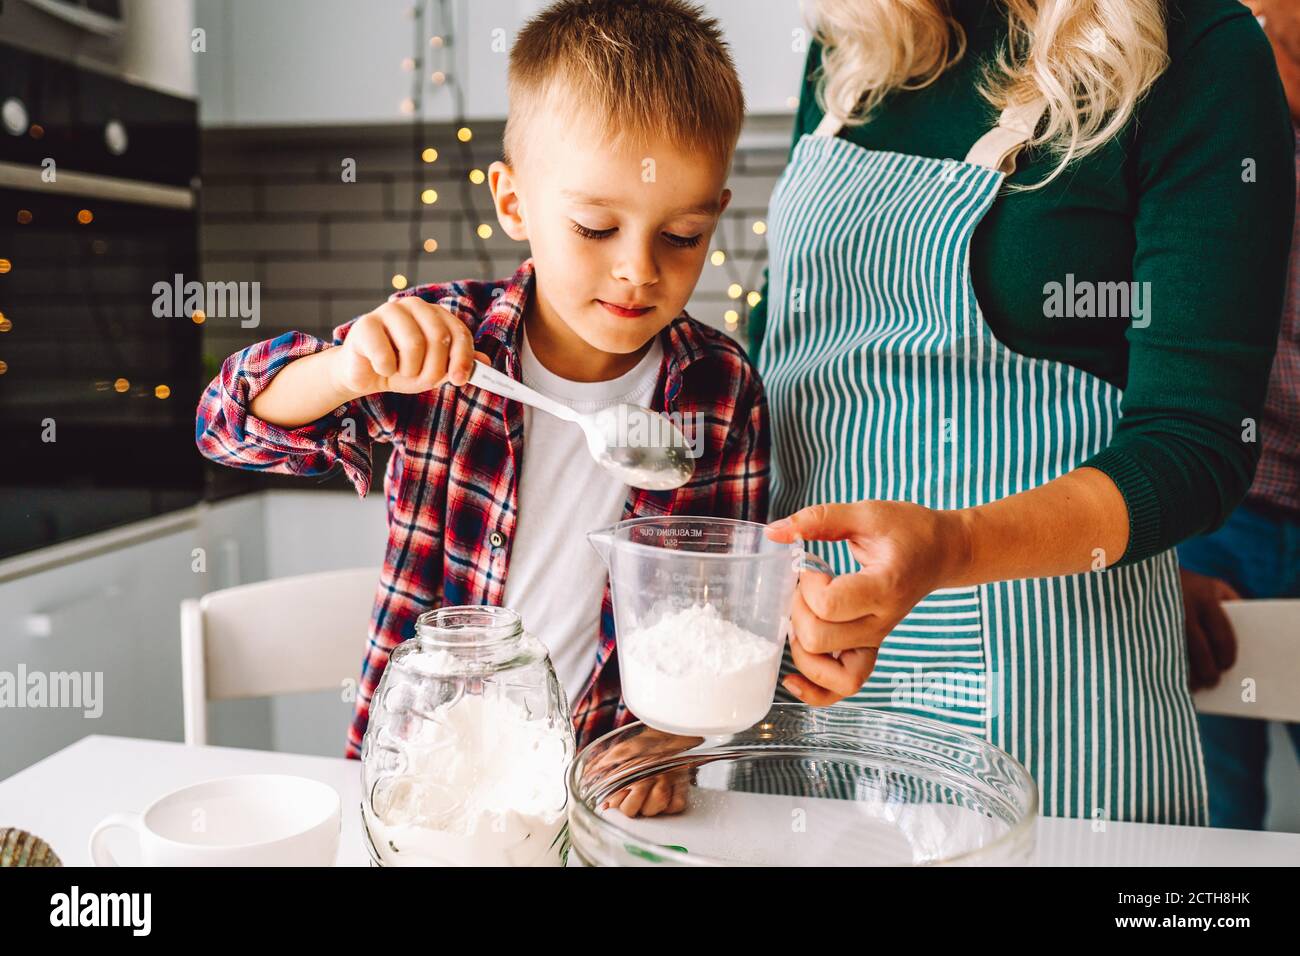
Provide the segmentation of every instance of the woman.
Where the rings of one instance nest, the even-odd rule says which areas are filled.
[[[816,29],[790,163],[772,197],[769,292],[750,330],[772,409],[774,454],[773,537],[812,539],[840,576],[804,575],[796,602],[786,691],[813,705],[844,699],[947,721],[988,738],[1020,759],[1039,783],[1044,814],[1195,825],[1207,822],[1203,764],[1189,692],[1174,544],[1220,524],[1248,488],[1257,454],[1251,423],[1258,417],[1278,328],[1294,204],[1291,124],[1267,43],[1247,8],[1230,0],[823,0],[811,7]]]

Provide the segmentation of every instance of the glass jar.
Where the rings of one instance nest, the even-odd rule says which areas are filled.
[[[395,648],[374,695],[362,749],[362,815],[368,850],[375,865],[459,865],[560,866],[568,857],[566,773],[575,747],[567,703],[543,644],[525,632],[518,613],[498,606],[441,607],[418,617],[414,637]]]

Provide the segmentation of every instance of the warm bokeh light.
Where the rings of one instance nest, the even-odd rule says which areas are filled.
[[[482,239],[487,239],[491,238],[493,231],[490,225],[484,223],[479,225],[476,231],[478,236]]]
[[[400,109],[402,113],[407,114],[415,113],[415,102],[412,98],[408,97],[401,100]]]
[[[405,57],[401,62],[402,71],[411,72],[415,67],[415,60],[411,57]]]
[[[431,74],[431,81],[436,85],[443,85],[446,80],[446,74],[442,71],[436,71]]]
[[[757,291],[752,291],[748,293],[747,300],[748,305],[752,308],[758,305],[761,300],[761,294]]]
[[[469,142],[472,138],[472,130],[468,127],[461,127],[457,132],[457,138],[462,142]]]
[[[130,387],[129,381],[125,378],[119,378],[114,381],[113,386],[114,390],[119,393],[124,393],[128,391]]]
[[[430,188],[422,191],[421,195],[421,199],[424,204],[431,204],[436,203],[438,196],[436,190]]]
[[[724,314],[724,318],[727,325],[732,326],[736,325],[739,320],[739,313],[735,310],[727,310]]]
[[[195,310],[192,314],[192,322],[197,325],[202,325],[206,320],[206,316],[204,310]]]
[[[165,399],[169,397],[171,393],[170,389],[166,384],[157,385],[154,390],[155,397],[159,399]]]
[[[93,214],[90,210],[82,208],[77,214],[77,221],[83,225],[91,223],[93,220]]]
[[[0,333],[5,333],[11,331],[13,325],[11,320],[6,317],[3,313],[0,313]]]
[[[740,297],[743,292],[743,287],[737,283],[732,283],[728,288],[727,293],[729,297],[735,299]]]
[[[429,238],[424,241],[423,247],[426,252],[431,253],[436,252],[438,246],[437,239]]]
[[[485,180],[486,176],[483,170],[477,168],[470,171],[469,175],[469,179],[473,184],[478,185],[482,184]]]
[[[710,260],[714,266],[722,266],[726,260],[726,255],[724,251],[720,250],[715,250],[711,255]]]
[[[767,229],[766,223],[762,220],[758,220],[753,223],[752,228],[753,232],[757,235],[764,235]]]
[[[20,209],[17,214],[17,220],[18,224],[26,225],[31,222],[33,217],[31,211],[26,209]]]
[[[29,129],[29,133],[33,139],[39,139],[43,138],[44,132],[43,126],[36,124],[32,124]]]
[[[0,274],[8,273],[12,269],[12,264],[10,260],[2,258],[0,258]]]
[[[432,163],[436,161],[438,157],[438,152],[435,148],[427,147],[422,152],[422,158],[425,163]]]
[[[431,47],[436,48],[441,48],[444,44],[444,39],[441,35],[436,35],[431,37],[429,42]]]
[[[408,281],[405,275],[399,274],[394,274],[391,281],[394,289],[401,290],[406,288]]]

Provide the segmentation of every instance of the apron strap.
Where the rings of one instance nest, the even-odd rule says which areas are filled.
[[[812,135],[819,137],[833,137],[837,136],[845,121],[831,112],[827,112],[815,130]]]
[[[1022,148],[1034,135],[1038,122],[1046,108],[1045,99],[1037,98],[1028,102],[1007,107],[1000,115],[997,125],[984,134],[971,148],[965,162],[998,170],[1009,176],[1014,172],[1016,159]],[[812,135],[818,137],[836,137],[844,124],[844,119],[831,112],[827,112]]]
[[[984,134],[971,148],[965,162],[1001,171],[1008,176],[1015,172],[1016,158],[1023,147],[1034,135],[1038,122],[1046,108],[1046,101],[1040,97],[1027,102],[1007,107],[1000,115],[997,125]]]

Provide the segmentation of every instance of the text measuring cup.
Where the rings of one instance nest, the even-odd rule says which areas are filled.
[[[687,515],[630,519],[587,535],[609,568],[622,694],[629,709],[649,726],[674,734],[707,736],[740,732],[762,719],[772,705],[784,645],[789,631],[791,601],[801,568],[833,573],[829,565],[796,545],[769,540],[761,523]]]

